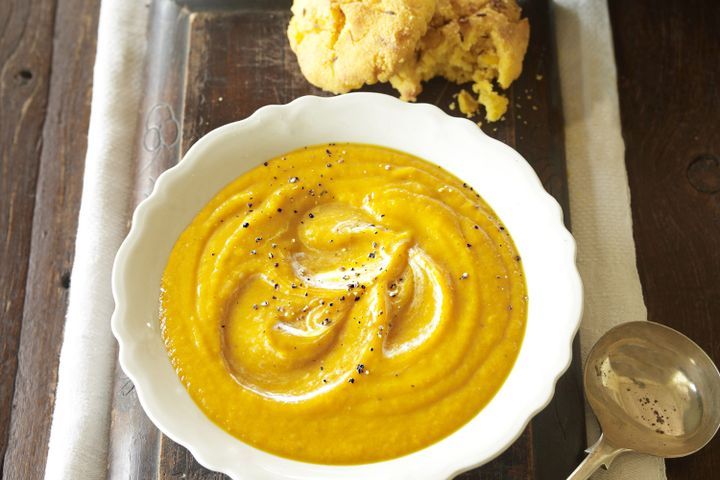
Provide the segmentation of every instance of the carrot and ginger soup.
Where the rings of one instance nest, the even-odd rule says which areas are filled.
[[[439,167],[402,152],[370,145],[330,144],[302,149],[264,163],[228,184],[199,213],[175,243],[162,279],[161,314],[162,334],[173,365],[192,398],[211,420],[236,437],[262,450],[301,461],[334,464],[375,462],[409,453],[436,442],[465,424],[488,403],[507,377],[518,354],[525,328],[528,302],[520,259],[508,232],[489,206],[467,185]]]

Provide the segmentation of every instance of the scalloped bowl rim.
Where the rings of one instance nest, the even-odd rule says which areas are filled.
[[[575,263],[576,243],[563,224],[561,207],[544,189],[531,166],[512,148],[488,136],[469,120],[452,117],[429,104],[409,104],[382,94],[354,93],[333,97],[303,96],[285,105],[271,105],[260,108],[248,118],[215,129],[198,140],[177,165],[160,175],[150,196],[135,209],[129,233],[117,253],[113,267],[112,288],[116,306],[110,325],[118,342],[120,366],[134,384],[141,405],[154,424],[171,439],[187,448],[202,465],[237,479],[427,479],[448,478],[494,459],[517,439],[533,416],[550,402],[557,380],[571,363],[573,341],[582,315],[582,286]],[[172,369],[160,337],[157,314],[160,275],[177,237],[199,210],[224,184],[261,162],[304,145],[345,141],[383,145],[408,152],[442,166],[473,186],[493,208],[509,230],[523,259],[529,294],[528,325],[519,356],[508,378],[490,403],[467,424],[439,442],[411,454],[378,463],[344,466],[303,463],[260,451],[231,436],[208,419],[192,401]],[[237,173],[233,178],[218,178],[211,168]]]

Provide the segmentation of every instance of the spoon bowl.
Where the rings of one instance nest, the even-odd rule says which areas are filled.
[[[608,331],[594,346],[587,358],[584,374],[584,385],[587,399],[603,430],[600,440],[589,450],[590,454],[568,480],[580,480],[586,478],[601,465],[608,466],[619,453],[632,451],[664,457],[680,457],[696,452],[711,440],[720,426],[720,373],[708,355],[689,338],[670,328],[653,322],[640,321],[622,324]]]

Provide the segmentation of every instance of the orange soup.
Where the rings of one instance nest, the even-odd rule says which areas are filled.
[[[262,450],[301,461],[331,464],[356,464],[389,459],[421,449],[452,433],[476,415],[494,396],[510,372],[522,343],[527,313],[526,287],[519,255],[505,226],[474,189],[435,165],[399,151],[359,144],[331,144],[305,148],[268,161],[241,176],[220,191],[194,219],[175,244],[162,279],[161,312],[162,334],[173,366],[193,399],[211,420],[239,439]]]

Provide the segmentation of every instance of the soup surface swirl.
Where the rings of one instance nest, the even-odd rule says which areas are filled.
[[[295,460],[333,464],[364,463],[389,459],[426,447],[463,426],[489,402],[510,372],[522,343],[527,313],[527,297],[520,257],[506,228],[476,191],[439,167],[405,153],[375,146],[354,144],[330,144],[301,149],[261,164],[227,185],[201,211],[176,241],[162,279],[160,317],[162,333],[172,364],[189,393],[206,415],[229,433],[257,448]]]

